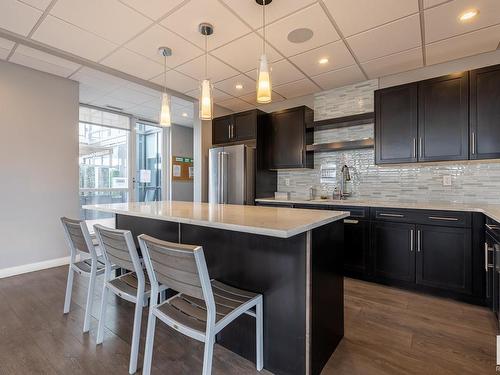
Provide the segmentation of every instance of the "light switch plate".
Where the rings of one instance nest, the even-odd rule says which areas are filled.
[[[452,180],[450,175],[445,175],[447,176],[443,176],[443,183],[442,181],[443,186],[451,186],[452,184]]]
[[[290,186],[290,179],[289,178],[285,178],[285,186]]]

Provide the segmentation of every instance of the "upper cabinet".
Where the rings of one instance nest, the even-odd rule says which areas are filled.
[[[264,153],[268,169],[284,169],[307,168],[313,168],[313,160],[314,156],[313,152],[307,150],[307,145],[313,144],[313,139],[314,129],[313,125],[314,117],[313,111],[308,107],[302,106],[272,113],[262,135],[263,139]]]
[[[212,121],[212,143],[215,145],[219,145],[237,142],[241,142],[256,139],[257,131],[257,124],[259,120],[265,113],[258,110],[252,110],[216,118]]]
[[[468,106],[468,71],[463,73],[455,74],[419,82],[418,87],[418,160],[423,161],[468,160]]]
[[[390,163],[405,163],[417,161],[417,84],[409,84],[375,91],[375,147],[376,153],[375,155],[377,164]]]
[[[479,159],[500,158],[500,65],[497,65],[476,70],[470,71],[470,159]]]
[[[375,164],[403,163],[436,161],[447,161],[475,159],[500,158],[500,65],[469,71],[399,86],[382,89],[375,92]]]

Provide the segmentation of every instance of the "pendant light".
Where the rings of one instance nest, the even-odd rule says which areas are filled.
[[[167,57],[172,55],[172,50],[167,47],[160,47],[158,51],[164,58],[164,90],[162,94],[161,106],[160,117],[160,126],[165,127],[170,127],[171,125],[170,100],[170,98],[167,92],[166,78],[167,68]]]
[[[255,0],[260,5],[262,5],[263,11],[263,52],[261,56],[258,70],[257,89],[257,103],[264,104],[270,103],[272,100],[272,89],[270,73],[269,66],[266,54],[266,28],[265,11],[266,5],[270,4],[273,0]]]
[[[205,36],[205,79],[201,82],[200,89],[199,116],[201,120],[211,120],[213,116],[213,101],[212,86],[209,78],[208,77],[208,36],[213,34],[213,26],[207,23],[203,23],[199,25],[199,30],[201,34]]]

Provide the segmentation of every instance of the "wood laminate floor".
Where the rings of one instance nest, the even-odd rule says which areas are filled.
[[[347,278],[345,291],[346,335],[323,371],[323,375],[387,374],[495,374],[495,339],[496,327],[492,314],[487,309],[443,299],[425,296]],[[127,374],[133,313],[133,305],[117,298],[112,299],[108,311],[107,329],[103,346],[95,346],[97,320],[92,321],[90,334],[82,334],[86,278],[76,277],[71,312],[67,315],[62,314],[67,267],[60,267],[0,280],[0,374],[16,375],[37,374],[105,374]],[[157,323],[153,369],[153,374],[201,374],[203,349],[202,344],[189,339],[167,328],[164,324]],[[253,364],[221,347],[216,344],[213,374],[258,374]],[[92,315],[98,316],[101,282],[99,281]],[[144,335],[142,335],[140,364],[144,345]],[[144,310],[143,333],[146,325],[146,310]]]

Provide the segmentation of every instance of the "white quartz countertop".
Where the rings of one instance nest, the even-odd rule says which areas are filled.
[[[305,210],[300,210],[272,207],[233,205],[225,205],[201,203],[170,201],[140,203],[136,202],[93,205],[83,206],[84,209],[167,221],[179,223],[196,225],[234,231],[285,238],[293,236],[341,219],[349,216],[349,212],[337,211]]]
[[[304,200],[297,199],[295,200],[279,200],[272,198],[264,198],[262,199],[256,199],[257,202],[268,203],[299,204],[320,205],[343,206],[385,207],[390,208],[420,209],[433,210],[457,211],[476,212],[480,212],[500,223],[500,204],[469,204],[449,202],[433,201],[408,202],[402,201],[363,200],[357,199],[335,200],[326,199]]]

